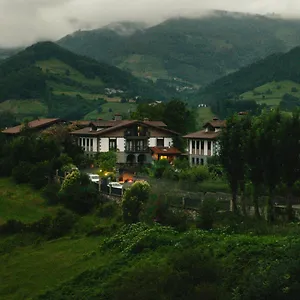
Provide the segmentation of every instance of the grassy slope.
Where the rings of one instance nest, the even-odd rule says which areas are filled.
[[[96,110],[86,115],[84,119],[88,120],[100,118],[107,120],[111,120],[116,113],[124,114],[128,114],[128,110],[135,111],[136,107],[136,103],[116,103],[110,102],[112,103],[107,103],[102,105],[103,112],[99,113]],[[112,112],[109,112],[109,109],[112,109]]]
[[[43,116],[47,115],[48,108],[45,104],[38,100],[8,100],[1,103],[0,104],[0,111],[2,110],[6,111],[10,111],[16,114],[17,114],[19,119],[22,119],[23,116]]]
[[[42,291],[54,287],[86,270],[95,267],[100,267],[111,259],[109,252],[105,255],[101,255],[97,253],[97,248],[102,238],[93,238],[84,238],[74,239],[66,238],[49,242],[37,247],[27,247],[13,251],[0,257],[0,274],[1,279],[0,294],[0,298],[8,300],[28,299],[35,296]],[[93,255],[90,259],[85,257],[94,250],[97,255]]]
[[[197,115],[196,119],[197,121],[197,126],[199,130],[203,128],[201,127],[208,121],[212,120],[212,119],[214,116],[213,112],[212,112],[210,107],[201,107],[196,109],[198,110],[196,111]]]
[[[56,208],[47,207],[44,200],[40,194],[40,193],[35,191],[26,185],[17,185],[13,183],[11,179],[4,178],[6,179],[0,178],[0,224],[10,219],[16,219],[25,222],[30,222],[38,220],[45,215],[53,212]]]
[[[283,95],[287,93],[291,94],[297,97],[300,97],[300,84],[290,81],[286,81],[274,82],[270,82],[263,85],[254,89],[253,91],[248,91],[248,92],[241,94],[244,100],[254,100],[258,102],[259,103],[264,103],[271,106],[275,106],[279,105]],[[295,92],[291,92],[291,90],[294,87],[299,91]],[[266,94],[267,90],[271,90],[272,94]],[[254,93],[252,92],[257,92],[262,94],[260,95],[254,95]]]
[[[127,57],[119,66],[121,68],[127,70],[127,69],[131,71],[135,76],[145,78],[149,78],[155,81],[159,78],[164,79],[168,79],[169,77],[167,70],[165,68],[160,60],[160,59],[146,55],[139,55],[135,54]]]

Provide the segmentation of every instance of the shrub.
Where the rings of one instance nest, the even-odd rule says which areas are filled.
[[[155,161],[152,167],[152,173],[155,178],[161,178],[166,169],[171,168],[170,164],[169,164],[168,160],[164,159],[160,159],[162,160]]]
[[[208,168],[205,166],[198,166],[182,171],[179,176],[181,180],[186,180],[196,182],[202,182],[210,178],[210,174]]]
[[[58,194],[60,190],[60,185],[57,183],[49,183],[43,188],[42,193],[42,194],[47,201],[48,205],[55,205],[59,203],[59,198]]]
[[[150,192],[150,186],[148,182],[144,181],[136,181],[130,188],[126,190],[123,196],[122,202],[122,206],[123,218],[126,223],[135,223],[139,221],[139,215],[141,211],[144,204],[145,203],[146,203],[149,198]]]
[[[197,220],[196,225],[198,228],[208,230],[213,228],[213,225],[216,219],[216,215],[218,210],[218,207],[216,199],[209,199],[209,198],[203,200],[200,209],[200,214]]]
[[[80,180],[80,172],[77,170],[73,170],[71,173],[66,176],[62,184],[61,189],[60,191],[62,192],[68,189],[77,182],[81,181]]]
[[[114,216],[115,216],[119,208],[117,203],[113,201],[112,201],[105,203],[100,206],[97,211],[97,216],[105,218],[110,218]]]
[[[75,224],[78,220],[78,218],[75,214],[68,210],[64,209],[60,209],[57,213],[55,217],[56,218],[53,218],[51,226],[49,232],[49,237],[52,238],[57,238],[69,233]]]
[[[30,180],[30,175],[33,168],[33,165],[27,162],[20,162],[17,166],[13,168],[12,172],[12,176],[15,181],[17,184],[28,183]]]

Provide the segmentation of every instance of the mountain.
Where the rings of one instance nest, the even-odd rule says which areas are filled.
[[[198,102],[208,103],[214,107],[214,112],[223,115],[227,105],[231,101],[241,104],[248,102],[254,101],[260,104],[265,104],[269,106],[281,106],[281,108],[290,110],[300,105],[300,47],[296,47],[286,53],[281,53],[273,54],[262,60],[242,68],[238,71],[223,77],[210,84],[200,91],[195,100]]]
[[[108,27],[87,31],[76,32],[61,39],[58,44],[77,53],[86,55],[130,71],[137,76],[154,80],[163,79],[172,82],[190,83],[196,86],[202,86],[224,76],[273,53],[287,51],[300,44],[300,20],[281,19],[277,16],[264,16],[217,11],[205,17],[199,18],[173,18],[152,27],[137,27],[131,34],[123,35]]]
[[[22,50],[18,48],[0,48],[0,61],[5,59],[15,54],[20,51]]]
[[[79,118],[91,111],[99,107],[104,101],[103,99],[109,100],[114,97],[121,97],[127,99],[138,96],[144,98],[148,98],[164,100],[166,98],[160,90],[152,83],[143,82],[127,72],[123,71],[118,68],[104,63],[100,63],[90,58],[75,54],[51,42],[41,42],[33,45],[5,60],[0,65],[0,109],[5,110],[11,108],[15,108],[14,104],[18,103],[25,115],[28,114],[34,115],[43,113],[43,115],[70,118]],[[37,113],[35,110],[36,107],[40,107]],[[26,102],[30,101],[28,105],[25,105]]]

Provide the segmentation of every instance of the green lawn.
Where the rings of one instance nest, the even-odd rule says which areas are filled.
[[[129,111],[135,111],[136,109],[136,104],[134,103],[116,103],[110,102],[112,103],[107,103],[102,105],[102,109],[103,109],[101,113],[98,113],[96,110],[86,115],[84,119],[87,120],[93,120],[99,118],[101,118],[107,120],[111,120],[114,116],[116,113],[125,114],[129,114]],[[113,110],[111,111],[113,112],[109,112],[109,109]]]
[[[55,212],[55,208],[47,207],[45,201],[39,192],[36,191],[26,185],[16,185],[11,179],[5,178],[0,178],[0,224],[10,219],[16,219],[25,222],[30,222],[35,221],[39,219],[43,216],[47,214]]]
[[[69,280],[84,271],[96,267],[100,267],[105,264],[111,259],[110,254],[100,254],[97,248],[103,238],[95,237],[91,238],[79,238],[77,239],[65,238],[45,243],[39,246],[35,246],[23,247],[4,255],[0,256],[0,299],[11,300],[32,299],[43,291],[53,288],[57,285]]]
[[[244,101],[245,100],[254,100],[261,104],[264,103],[271,106],[278,106],[284,94],[288,93],[300,98],[300,84],[290,81],[281,81],[279,82],[270,82],[263,85],[254,89],[253,91],[249,91],[240,95]],[[297,90],[296,92],[292,92],[292,88],[296,88]],[[260,93],[259,95],[255,93]]]

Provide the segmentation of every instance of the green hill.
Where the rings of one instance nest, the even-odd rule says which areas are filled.
[[[201,89],[198,95],[194,100],[198,102],[209,103],[212,107],[215,113],[225,115],[224,111],[229,104],[229,101],[237,103],[240,107],[247,102],[252,103],[265,104],[269,106],[276,106],[280,104],[283,109],[291,109],[296,106],[299,106],[296,99],[300,98],[300,64],[299,60],[300,56],[300,47],[296,47],[286,53],[279,53],[271,55],[266,58],[255,63],[242,68],[238,71],[230,74],[221,78]],[[287,97],[287,101],[289,105],[280,103],[284,97]]]
[[[120,101],[121,97],[129,99],[138,96],[142,98],[159,99],[163,100],[167,98],[166,93],[155,86],[155,84],[141,81],[129,73],[104,63],[100,63],[90,58],[75,54],[51,42],[42,42],[32,46],[3,61],[0,65],[0,110],[9,110],[17,113],[20,118],[28,116],[51,116],[62,117],[68,119],[81,118],[88,113],[96,109],[102,104],[109,100]]]
[[[300,38],[298,34],[300,27],[300,20],[287,20],[256,15],[223,12],[218,11],[211,15],[201,18],[174,18],[152,27],[141,26],[130,34],[123,35],[113,28],[107,27],[89,31],[79,31],[65,37],[57,42],[62,46],[71,50],[120,67],[130,71],[137,76],[154,80],[163,79],[175,84],[182,82],[192,83],[196,87],[205,85],[227,74],[276,52],[284,52],[300,44]]]

